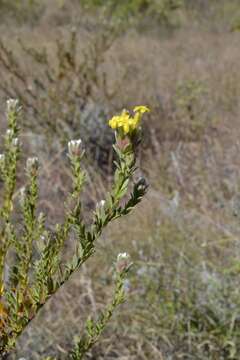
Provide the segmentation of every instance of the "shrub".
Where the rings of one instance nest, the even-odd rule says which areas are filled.
[[[110,47],[117,34],[117,30],[111,27],[102,29],[90,41],[87,47],[79,54],[78,47],[79,43],[76,29],[74,27],[65,40],[57,39],[51,50],[44,47],[37,49],[27,46],[19,40],[20,50],[12,50],[0,40],[0,65],[4,74],[0,87],[5,97],[18,98],[26,110],[26,116],[23,120],[23,125],[35,133],[46,135],[51,142],[54,138],[62,146],[70,137],[81,135],[89,143],[89,147],[94,159],[102,165],[108,161],[108,156],[111,151],[112,135],[105,123],[105,119],[109,111],[108,104],[118,90],[114,88],[110,93],[106,85],[107,79],[107,74],[99,71],[104,60],[105,54]],[[25,57],[25,63],[21,62],[21,57]],[[30,68],[25,64],[30,63]],[[23,93],[22,88],[27,89]]]
[[[140,18],[142,22],[143,15],[155,19],[158,23],[167,25],[171,24],[172,17],[177,10],[182,8],[184,4],[184,0],[156,0],[152,1],[148,0],[124,0],[120,1],[116,0],[80,0],[81,4],[88,8],[98,8],[103,9],[105,13],[115,18],[125,20],[132,18]]]
[[[182,135],[189,139],[199,139],[212,122],[209,116],[208,107],[208,90],[206,84],[200,81],[196,80],[188,79],[178,84],[177,87],[174,101],[175,103],[176,111],[177,123],[181,123],[182,127]]]
[[[6,18],[6,14],[8,17],[9,15],[20,23],[23,23],[27,21],[32,24],[37,20],[39,19],[42,14],[43,14],[44,10],[43,4],[40,2],[36,0],[22,0],[24,1],[16,0],[0,0],[0,17]]]
[[[71,166],[72,176],[72,188],[65,202],[65,215],[63,223],[56,225],[53,231],[48,230],[45,225],[46,215],[38,211],[38,180],[39,161],[37,157],[28,158],[26,164],[26,187],[19,189],[20,216],[21,220],[16,223],[17,204],[15,202],[18,168],[17,166],[20,154],[19,131],[17,120],[21,110],[16,100],[7,100],[7,114],[9,127],[4,138],[4,153],[0,155],[0,174],[3,184],[2,204],[0,210],[0,328],[1,333],[0,346],[0,353],[2,358],[13,349],[17,338],[27,325],[44,305],[69,278],[78,269],[95,253],[95,243],[105,227],[112,221],[129,213],[139,203],[146,192],[147,188],[146,182],[141,178],[133,183],[132,190],[128,195],[131,180],[136,170],[136,161],[135,157],[136,149],[139,143],[139,122],[143,112],[147,111],[147,107],[136,107],[134,117],[125,111],[119,116],[113,118],[109,123],[111,127],[116,129],[116,144],[114,148],[116,155],[116,168],[112,188],[104,200],[98,203],[89,223],[84,220],[81,193],[86,180],[86,174],[82,168],[82,163],[84,152],[81,140],[71,140],[68,144],[68,155]],[[116,284],[113,300],[96,321],[88,320],[86,328],[86,335],[81,338],[69,356],[75,360],[80,359],[98,339],[116,307],[124,301],[124,281],[130,266],[130,257],[124,253],[118,255],[116,266]],[[74,234],[76,242],[74,254],[67,258],[63,255],[67,239]],[[129,196],[128,200],[124,201],[125,196]]]

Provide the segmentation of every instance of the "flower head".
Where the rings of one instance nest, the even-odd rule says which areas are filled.
[[[83,148],[82,150],[82,140],[80,139],[76,140],[72,140],[68,142],[68,148],[69,156],[80,156],[82,152]]]
[[[14,131],[11,129],[7,129],[6,133],[6,137],[9,139],[13,138],[14,135]]]
[[[117,257],[116,265],[116,269],[118,273],[121,273],[127,271],[130,267],[132,263],[131,264],[131,259],[129,254],[125,252],[123,253],[119,253]]]
[[[105,215],[105,212],[106,208],[105,210],[106,201],[104,200],[99,201],[96,205],[96,215],[101,218]]]
[[[16,111],[19,107],[19,103],[18,99],[10,99],[12,98],[8,99],[6,103],[7,103],[7,113],[10,113]]]
[[[138,106],[134,108],[133,113],[134,111],[134,116],[131,116],[129,112],[127,110],[123,110],[121,114],[119,115],[113,116],[109,121],[109,126],[113,129],[117,130],[120,134],[120,135],[124,136],[132,134],[139,126],[140,121],[144,113],[150,111],[146,106]]]
[[[16,147],[19,145],[19,139],[15,137],[15,138],[12,139],[12,144],[15,148]]]
[[[36,175],[39,165],[39,161],[37,157],[30,157],[32,158],[28,158],[26,164],[26,169],[28,174],[31,175]]]

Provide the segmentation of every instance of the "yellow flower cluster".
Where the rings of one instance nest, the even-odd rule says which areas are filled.
[[[113,129],[119,130],[123,135],[131,134],[134,130],[138,128],[140,122],[143,114],[150,111],[148,107],[144,106],[137,106],[133,109],[134,115],[135,116],[131,116],[129,112],[127,110],[123,110],[121,114],[113,117],[113,118],[109,120],[109,126]]]

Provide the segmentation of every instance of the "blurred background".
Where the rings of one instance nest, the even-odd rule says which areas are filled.
[[[111,225],[98,242],[96,255],[59,292],[38,315],[19,339],[18,348],[12,359],[24,358],[34,360],[50,355],[64,360],[76,337],[80,336],[85,319],[101,310],[112,294],[112,265],[118,253],[125,251],[130,253],[134,263],[126,288],[128,300],[119,310],[100,341],[88,355],[88,359],[152,360],[199,359],[240,359],[240,145],[240,0],[0,0],[0,133],[6,129],[5,102],[9,97],[18,98],[23,106],[21,142],[24,150],[21,162],[25,161],[27,156],[38,156],[41,164],[39,183],[41,198],[38,209],[47,213],[47,224],[50,228],[63,217],[63,203],[70,185],[69,167],[66,155],[68,140],[82,137],[87,153],[85,164],[88,174],[87,187],[83,198],[86,214],[103,197],[111,182],[113,173],[112,132],[108,127],[107,120],[122,109],[142,104],[152,108],[143,125],[143,141],[139,155],[139,166],[150,185],[147,197],[130,216]],[[24,178],[20,172],[18,182],[20,187],[24,184]]]

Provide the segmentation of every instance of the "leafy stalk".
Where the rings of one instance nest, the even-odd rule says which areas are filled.
[[[84,356],[93,346],[96,343],[108,324],[112,317],[114,312],[118,306],[125,302],[125,296],[124,283],[131,265],[129,255],[125,253],[118,255],[116,266],[116,276],[114,293],[112,301],[107,305],[105,309],[100,315],[96,321],[91,318],[87,320],[86,327],[86,332],[84,336],[76,343],[74,349],[70,353],[70,360],[82,360]]]
[[[13,210],[13,197],[16,185],[17,163],[19,155],[19,148],[17,120],[19,109],[18,103],[14,100],[9,100],[7,112],[9,128],[5,137],[5,153],[0,156],[0,172],[4,185],[3,203],[0,210],[0,310],[2,318],[0,322],[0,355],[4,356],[13,348],[17,338],[39,310],[58,289],[69,280],[70,276],[95,253],[95,244],[105,227],[112,221],[129,213],[139,203],[146,192],[148,186],[143,178],[133,182],[132,191],[130,191],[130,185],[136,170],[136,147],[139,137],[138,124],[143,113],[149,110],[142,106],[134,108],[134,117],[124,110],[121,115],[113,118],[109,123],[111,127],[117,129],[115,150],[116,156],[116,166],[112,188],[106,195],[106,199],[99,202],[96,206],[90,225],[85,223],[82,212],[81,193],[86,180],[86,175],[82,167],[82,162],[84,151],[81,140],[71,140],[68,144],[68,152],[72,173],[72,188],[65,203],[65,217],[63,223],[55,225],[55,231],[50,231],[45,228],[45,216],[41,213],[37,216],[38,194],[38,172],[39,162],[37,157],[27,159],[26,170],[27,181],[25,187],[20,190],[20,202],[22,214],[22,224],[21,228],[14,229],[14,223],[11,217]],[[120,254],[117,263],[117,271],[115,291],[112,301],[101,315],[97,321],[89,320],[87,327],[87,334],[76,346],[71,355],[72,359],[82,359],[83,355],[94,345],[112,316],[114,309],[124,301],[124,279],[129,268],[126,264],[128,259],[125,254]],[[74,255],[68,260],[64,260],[64,251],[70,232],[75,234],[76,248]],[[9,249],[16,255],[10,265],[11,275],[8,281],[4,281],[4,267]]]

